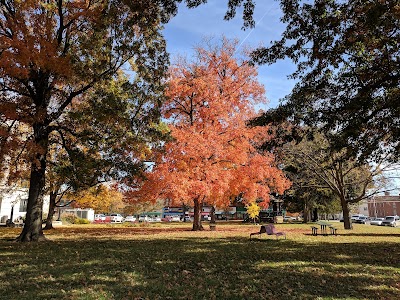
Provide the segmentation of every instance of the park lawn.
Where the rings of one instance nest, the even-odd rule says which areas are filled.
[[[58,228],[46,233],[48,241],[40,243],[22,244],[11,241],[19,234],[19,229],[0,228],[0,299],[205,299],[400,299],[400,228],[394,228],[355,224],[354,231],[341,230],[343,224],[337,222],[338,236],[312,236],[310,225],[300,224],[277,224],[277,228],[287,233],[287,240],[264,235],[260,238],[256,235],[254,240],[249,241],[249,233],[258,231],[259,225],[237,224],[217,224],[217,231],[210,231],[190,232],[190,224],[154,224],[146,226],[104,225],[80,225]]]

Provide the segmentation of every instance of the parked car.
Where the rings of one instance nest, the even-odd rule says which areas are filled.
[[[128,215],[130,216],[125,217],[124,222],[132,222],[132,223],[136,221],[136,217],[132,216],[133,215]]]
[[[180,222],[181,220],[180,216],[176,215],[177,216],[171,216],[170,218],[170,222]]]
[[[151,220],[151,218],[149,216],[145,215],[140,215],[138,220],[140,221],[138,222],[150,222]]]
[[[365,224],[369,221],[369,218],[365,216],[359,216],[359,217],[354,219],[353,221],[354,223]]]
[[[193,218],[189,216],[185,216],[183,221],[186,222],[192,222],[193,220]]]
[[[356,215],[352,215],[351,218],[351,219],[353,222],[361,217],[364,217],[364,215],[358,214],[354,214]]]
[[[107,217],[103,214],[95,214],[94,217],[94,222],[97,223],[101,223],[105,222],[106,218]]]
[[[295,219],[297,218],[289,216],[285,216],[283,219],[283,222],[289,222],[289,223],[297,220]]]
[[[149,222],[161,222],[162,218],[161,220],[161,217],[151,217],[149,220]]]
[[[400,226],[400,217],[398,216],[386,216],[384,220],[382,221],[381,225],[384,226],[390,226],[395,227]]]
[[[378,225],[378,226],[382,224],[382,221],[385,219],[383,218],[374,218],[370,220],[370,225]]]
[[[112,224],[113,223],[122,223],[124,219],[121,214],[113,213],[111,214],[110,215]]]

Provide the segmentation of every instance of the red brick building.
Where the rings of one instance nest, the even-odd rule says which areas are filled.
[[[368,200],[368,206],[369,216],[372,217],[383,217],[387,216],[400,215],[400,197],[399,195],[393,196],[395,195],[389,195],[387,192],[385,195],[381,196],[374,196],[372,199]]]

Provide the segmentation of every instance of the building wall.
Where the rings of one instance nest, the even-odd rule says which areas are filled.
[[[356,214],[368,216],[371,216],[371,212],[369,208],[368,202],[367,200],[363,200],[359,202],[356,208],[357,209],[351,210],[352,215],[353,214]]]
[[[400,215],[400,197],[398,196],[390,196],[386,195],[384,196],[376,196],[370,200],[368,202],[368,208],[370,213],[370,217],[383,217],[391,215]]]
[[[20,218],[24,218],[26,214],[28,195],[28,188],[16,188],[12,189],[3,187],[0,187],[0,223],[5,223],[7,219],[11,218],[11,213],[12,207],[14,207],[13,212],[13,222]],[[46,214],[48,213],[49,205],[49,196],[45,196],[44,198],[43,213]]]
[[[76,209],[66,208],[68,209],[64,209],[61,215],[61,216],[64,214],[73,214],[77,216],[79,218],[86,219],[92,222],[94,221],[94,210],[90,208],[91,209],[86,209],[74,208]]]

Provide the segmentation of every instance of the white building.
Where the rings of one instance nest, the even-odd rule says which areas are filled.
[[[350,211],[354,214],[358,214],[361,215],[370,216],[370,214],[368,204],[368,200],[366,199],[357,203],[357,205]]]
[[[21,218],[24,218],[26,214],[27,208],[28,192],[28,188],[15,187],[11,187],[2,185],[0,188],[0,224],[5,224],[7,220],[11,218],[11,213],[13,214],[12,219],[13,222]],[[44,196],[43,214],[47,214],[49,207],[49,196]]]
[[[78,218],[90,220],[88,221],[92,222],[94,221],[94,216],[95,214],[93,209],[89,208],[90,209],[72,208],[64,208],[66,209],[61,208],[62,213],[61,214],[61,215],[66,214],[73,214],[77,216]]]

